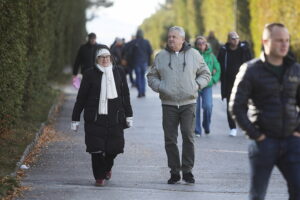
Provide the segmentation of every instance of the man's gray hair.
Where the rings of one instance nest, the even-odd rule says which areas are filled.
[[[185,32],[183,28],[179,26],[174,26],[168,29],[170,30],[167,32],[176,31],[180,34],[178,35],[182,36],[184,39],[185,37]]]

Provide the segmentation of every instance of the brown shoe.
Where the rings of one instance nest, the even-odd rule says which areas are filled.
[[[105,180],[103,179],[97,179],[95,183],[95,186],[99,186],[100,187],[105,185]]]

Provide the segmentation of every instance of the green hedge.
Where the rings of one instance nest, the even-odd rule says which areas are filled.
[[[66,0],[62,1],[58,0],[19,0],[15,1],[9,0],[0,0],[0,35],[1,39],[0,48],[0,121],[0,134],[14,126],[17,121],[26,115],[35,104],[43,93],[43,91],[48,89],[47,81],[54,79],[61,74],[63,68],[67,65],[71,65],[79,46],[85,39],[86,32],[85,25],[85,11],[87,4],[87,0]]]
[[[1,0],[0,7],[1,12],[0,33],[1,37],[0,50],[0,81],[0,128],[1,133],[11,126],[13,122],[21,116],[25,83],[27,75],[28,58],[27,55],[27,39],[28,29],[27,6],[26,1],[21,1]]]

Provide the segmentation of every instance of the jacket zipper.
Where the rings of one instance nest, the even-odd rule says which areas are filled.
[[[118,120],[119,116],[119,110],[117,110],[117,115],[116,122],[119,123],[119,118]]]
[[[283,120],[282,128],[282,132],[283,136],[286,136],[285,133],[286,135],[285,130],[286,130],[285,127],[286,126],[285,119],[285,115],[284,106],[285,108],[284,101],[284,88],[285,80],[289,80],[285,77],[288,76],[289,73],[288,72],[289,69],[286,69],[283,73],[282,77],[282,81],[280,85],[280,92],[281,98],[282,108],[281,108]]]
[[[98,121],[97,120],[97,111],[95,114],[94,122]]]

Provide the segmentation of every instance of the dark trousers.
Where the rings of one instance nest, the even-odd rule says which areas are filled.
[[[230,96],[226,98],[227,108],[227,118],[230,129],[235,129],[236,127],[235,121],[233,120],[229,111],[229,107],[228,103],[229,105]]]
[[[135,81],[133,77],[133,67],[129,66],[126,66],[126,72],[129,76],[130,81],[133,87],[134,86],[136,85]]]
[[[178,174],[182,170],[183,173],[191,172],[194,165],[194,133],[193,133],[195,125],[195,110],[196,104],[190,104],[188,105],[184,105],[179,107],[175,106],[164,105],[162,106],[163,114],[163,124],[165,143],[165,149],[167,154],[168,162],[168,166],[171,170],[170,173]],[[181,165],[179,150],[177,144],[178,130],[178,126],[180,126],[181,133],[182,137],[182,163]]]
[[[95,179],[104,179],[107,172],[108,172],[112,169],[114,162],[114,160],[117,155],[118,154],[113,154],[95,153],[91,153],[92,164],[93,174]]]
[[[251,185],[250,189],[249,200],[262,200],[265,198],[266,192],[273,167],[277,166],[280,171],[287,182],[289,196],[289,200],[300,200],[300,137],[290,136],[284,139],[267,138],[260,142],[252,141],[249,147],[249,155],[251,174],[250,172],[251,180]]]

